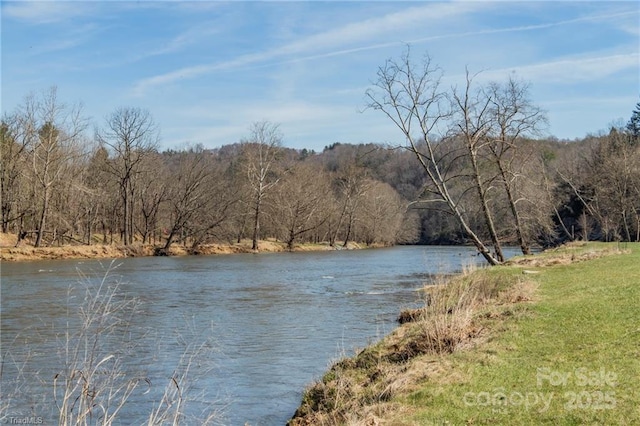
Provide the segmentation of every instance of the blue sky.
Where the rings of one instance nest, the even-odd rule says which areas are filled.
[[[511,72],[530,83],[533,101],[549,112],[549,134],[570,140],[603,130],[616,119],[627,121],[640,97],[640,5],[636,2],[538,2],[415,2],[314,2],[123,1],[21,2],[2,1],[2,113],[12,111],[30,91],[37,93],[55,85],[63,102],[81,101],[95,125],[101,125],[106,115],[123,105],[147,108],[160,126],[163,149],[196,142],[210,148],[242,140],[252,122],[267,120],[280,124],[285,146],[319,150],[332,143],[401,142],[401,135],[379,112],[364,111],[366,90],[385,59],[398,57],[409,42],[416,56],[426,52],[444,69],[446,87],[461,83],[466,65],[473,72],[482,71],[478,81],[505,80]]]

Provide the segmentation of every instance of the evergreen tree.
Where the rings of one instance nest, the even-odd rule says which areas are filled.
[[[640,103],[637,103],[635,109],[632,113],[631,117],[626,127],[630,134],[632,142],[637,142],[640,138]]]

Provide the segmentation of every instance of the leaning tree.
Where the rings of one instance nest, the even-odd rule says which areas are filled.
[[[425,172],[431,185],[425,192],[430,195],[421,201],[435,205],[451,214],[455,217],[466,237],[470,239],[482,256],[492,265],[500,264],[502,260],[491,251],[472,227],[461,202],[460,197],[451,190],[451,183],[454,178],[449,172],[453,164],[458,161],[462,153],[458,153],[458,148],[450,152],[442,152],[444,144],[438,144],[442,136],[448,134],[453,119],[452,108],[449,95],[441,87],[442,69],[432,63],[431,58],[426,55],[420,64],[413,62],[408,48],[399,60],[388,59],[378,70],[377,79],[366,93],[369,108],[380,111],[389,118],[402,133],[406,142],[403,146],[413,154]]]

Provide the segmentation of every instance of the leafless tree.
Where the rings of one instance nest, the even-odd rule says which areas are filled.
[[[58,100],[56,87],[52,87],[49,91],[44,93],[39,97],[31,96],[26,99],[24,109],[24,116],[26,137],[31,138],[30,147],[30,155],[32,166],[32,174],[40,205],[39,206],[35,246],[41,246],[48,219],[52,194],[55,185],[60,182],[74,159],[80,157],[82,153],[80,145],[82,135],[88,123],[81,113],[80,105],[69,107]]]
[[[385,64],[377,70],[377,79],[366,93],[368,100],[368,107],[381,112],[389,118],[401,132],[406,141],[404,147],[413,153],[425,172],[432,187],[430,191],[433,196],[428,202],[442,204],[449,212],[455,216],[464,233],[473,243],[485,259],[492,265],[501,263],[500,257],[495,257],[469,224],[459,200],[452,195],[450,191],[447,170],[452,161],[451,156],[437,155],[437,138],[448,133],[448,126],[451,116],[450,104],[447,95],[440,87],[442,73],[441,69],[434,65],[427,55],[420,64],[416,64],[411,60],[409,48],[399,60],[387,60]]]
[[[282,135],[277,124],[264,121],[253,123],[250,128],[250,138],[243,142],[243,154],[246,159],[246,171],[248,180],[251,186],[252,192],[253,229],[252,234],[252,249],[258,251],[259,245],[261,218],[265,197],[272,188],[277,185],[280,180],[280,174],[276,167],[282,143]]]
[[[168,173],[166,165],[161,155],[157,153],[152,153],[144,159],[145,165],[144,169],[148,171],[140,177],[138,196],[140,214],[141,218],[140,223],[137,227],[139,232],[142,236],[142,243],[145,244],[154,240],[157,229],[161,207],[167,200],[169,191],[168,187],[173,180]]]
[[[169,250],[176,237],[185,233],[194,217],[206,206],[208,200],[207,193],[210,189],[209,187],[211,175],[202,152],[178,152],[177,164],[173,168],[173,177],[168,196],[170,211],[169,233],[163,249],[166,254]]]
[[[196,250],[216,228],[220,227],[229,217],[231,208],[237,199],[233,188],[229,188],[221,170],[216,167],[212,160],[212,155],[204,151],[200,145],[171,155],[169,170],[173,181],[169,184],[166,198],[169,206],[168,230],[169,234],[161,253],[167,253],[177,237],[184,241],[188,238],[192,239],[191,249]]]
[[[399,235],[402,229],[403,221],[407,204],[389,184],[383,183],[378,181],[370,182],[370,188],[362,201],[362,213],[360,223],[362,238],[364,242],[370,245],[374,244],[391,245],[395,244],[399,240]]]
[[[27,165],[27,157],[32,139],[31,120],[18,111],[4,117],[0,126],[0,193],[2,217],[2,233],[9,233],[10,225],[16,221],[23,219],[30,207],[21,202],[25,188]]]
[[[640,221],[640,207],[637,196],[640,185],[640,146],[631,142],[628,137],[621,128],[612,128],[608,135],[598,138],[595,142],[587,161],[584,165],[586,173],[582,182],[586,190],[581,194],[588,211],[594,219],[598,221],[603,233],[603,237],[606,241],[620,239],[627,241],[637,240],[638,231],[637,226]]]
[[[498,179],[503,185],[510,211],[514,220],[516,236],[523,254],[530,254],[530,244],[525,221],[518,204],[523,203],[535,204],[535,200],[527,199],[519,189],[519,184],[533,174],[524,173],[525,166],[533,164],[539,164],[532,159],[535,150],[522,147],[525,137],[538,135],[547,123],[545,112],[530,101],[529,85],[510,76],[506,83],[502,84],[496,82],[490,83],[484,91],[484,95],[489,102],[489,112],[492,122],[488,137],[487,147],[499,173]]]
[[[287,244],[288,249],[292,250],[297,239],[314,230],[326,222],[332,212],[326,208],[327,200],[331,192],[331,186],[327,175],[323,175],[318,168],[306,163],[299,163],[292,168],[279,186],[276,197],[276,209],[280,225],[283,229],[284,240]]]
[[[490,97],[483,96],[482,90],[473,90],[472,86],[473,78],[467,69],[464,89],[459,93],[455,88],[452,95],[455,127],[452,129],[454,137],[459,135],[463,141],[471,167],[471,175],[473,182],[473,186],[477,195],[485,225],[495,252],[495,259],[499,262],[503,262],[504,258],[500,240],[495,226],[494,215],[490,206],[490,193],[492,189],[491,180],[484,176],[481,170],[481,153],[487,144],[487,136],[491,129],[492,119],[490,106],[492,102]]]
[[[99,142],[108,149],[113,157],[107,164],[107,170],[117,179],[122,203],[122,231],[123,241],[125,245],[133,243],[134,226],[133,221],[134,217],[135,183],[139,174],[143,172],[142,166],[144,157],[157,150],[159,134],[158,129],[150,113],[146,110],[137,108],[125,107],[117,110],[105,118],[105,128],[96,130],[96,137]]]

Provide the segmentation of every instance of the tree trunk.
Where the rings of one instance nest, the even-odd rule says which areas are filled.
[[[506,172],[503,166],[502,162],[499,157],[497,161],[499,169],[505,188],[511,212],[514,218],[515,223],[516,227],[516,235],[523,255],[530,255],[531,253],[529,246],[524,236],[522,228],[522,224],[521,220],[511,188],[507,179]]]
[[[342,246],[343,248],[347,248],[348,243],[350,239],[354,220],[355,220],[354,213],[350,211],[349,218],[349,219],[347,227],[347,231],[345,237],[345,239]]]
[[[252,250],[257,251],[259,250],[259,244],[258,244],[260,228],[260,217],[261,203],[262,195],[263,194],[259,193],[256,200],[254,219],[253,233],[252,238]]]
[[[485,191],[482,183],[477,159],[477,155],[473,148],[469,145],[470,157],[472,164],[477,192],[480,199],[483,214],[489,235],[495,251],[497,259],[500,263],[504,261],[504,257],[491,213],[489,208]]]
[[[628,224],[628,218],[626,213],[626,209],[623,209],[622,213],[623,225],[625,233],[626,239],[626,241],[630,242],[631,240],[631,236]]]
[[[39,227],[36,238],[35,247],[41,247],[42,239],[46,222],[47,214],[49,206],[49,200],[50,196],[49,192],[49,188],[47,185],[44,189],[44,197],[43,201],[42,210],[39,222]]]
[[[125,186],[123,193],[123,227],[122,238],[124,246],[128,245],[128,225],[129,213],[128,215],[129,203],[128,194]]]

